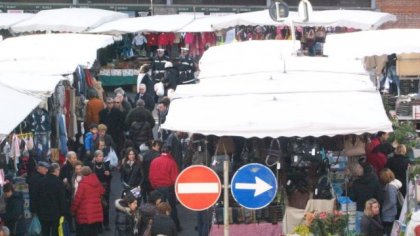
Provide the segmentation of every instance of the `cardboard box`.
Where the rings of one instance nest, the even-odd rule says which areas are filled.
[[[397,65],[396,63],[397,69],[397,75],[402,76],[420,76],[420,53],[414,53],[410,54],[402,54],[398,56]]]

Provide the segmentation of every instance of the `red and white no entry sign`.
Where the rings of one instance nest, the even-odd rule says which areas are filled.
[[[198,211],[204,210],[209,208],[216,203],[221,193],[221,184],[220,180],[218,176],[213,170],[208,167],[201,165],[193,165],[183,170],[178,176],[175,185],[175,189],[176,195],[180,203],[187,208],[191,210]]]

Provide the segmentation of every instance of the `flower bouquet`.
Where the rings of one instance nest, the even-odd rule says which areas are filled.
[[[316,236],[325,236],[340,235],[344,235],[348,220],[348,216],[344,214],[340,211],[334,211],[331,213],[324,212],[314,213],[307,213],[305,217],[306,223],[309,227],[311,233]]]

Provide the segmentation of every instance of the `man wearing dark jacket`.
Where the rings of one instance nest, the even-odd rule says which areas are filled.
[[[30,210],[32,214],[38,214],[38,210],[37,206],[40,205],[36,203],[37,196],[39,192],[42,178],[47,174],[49,167],[50,169],[50,164],[46,162],[42,161],[38,161],[37,168],[35,172],[29,177],[27,181],[29,189],[30,206]]]
[[[60,179],[62,180],[66,190],[66,195],[65,193],[67,209],[68,208],[69,210],[71,206],[72,195],[72,191],[73,187],[72,184],[72,180],[74,173],[74,166],[78,160],[77,158],[77,154],[73,151],[69,151],[66,155],[66,161],[65,163],[61,169],[60,174]],[[70,226],[74,225],[72,223],[72,218],[70,214],[69,214],[65,216],[67,221]],[[71,227],[69,230],[73,231],[75,230]]]
[[[151,112],[153,112],[155,104],[154,102],[154,98],[147,92],[147,88],[145,84],[140,84],[138,89],[138,93],[136,95],[135,100],[136,102],[140,99],[144,101],[145,103],[145,108]]]
[[[39,204],[37,207],[38,211],[38,215],[42,228],[42,236],[58,235],[59,220],[61,216],[69,215],[69,210],[67,207],[65,197],[65,188],[63,182],[59,179],[60,171],[60,167],[57,163],[53,163],[49,169],[47,174],[41,181],[39,194],[37,196],[37,203]]]
[[[101,124],[105,124],[107,127],[107,132],[112,138],[112,139],[115,143],[116,147],[116,151],[117,153],[121,153],[124,143],[124,132],[125,128],[124,123],[124,113],[120,110],[114,107],[114,99],[110,97],[109,96],[106,100],[106,108],[101,111],[100,110],[99,116],[100,122]]]
[[[127,116],[125,120],[125,124],[129,127],[129,135],[131,139],[134,143],[138,151],[140,145],[147,142],[153,138],[152,130],[155,124],[155,121],[151,112],[144,108],[145,104],[143,100],[139,99],[137,102],[137,107],[131,110]]]
[[[23,198],[21,194],[14,191],[12,183],[8,183],[3,186],[3,191],[5,196],[6,202],[6,213],[3,219],[6,225],[9,229],[12,235],[17,236],[21,236],[25,235],[26,230],[25,229],[25,224],[23,214],[24,214],[23,205],[24,207],[24,202]]]

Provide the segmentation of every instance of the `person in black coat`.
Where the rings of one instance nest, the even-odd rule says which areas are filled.
[[[171,206],[166,202],[162,202],[157,205],[158,213],[153,218],[152,222],[151,233],[152,236],[160,235],[171,236],[177,236],[177,228],[174,222],[170,216],[171,208]]]
[[[140,235],[139,232],[140,215],[139,214],[137,201],[135,197],[128,193],[123,199],[117,199],[115,202],[115,207],[117,212],[115,221],[115,225],[116,231],[115,229],[116,236],[135,236]]]
[[[5,225],[10,229],[11,235],[20,236],[24,236],[26,231],[25,229],[24,212],[23,205],[24,207],[24,202],[22,194],[15,192],[12,183],[8,183],[3,186],[3,194],[5,195],[6,203],[6,213],[3,218]]]
[[[136,104],[138,100],[141,99],[145,102],[145,108],[151,112],[153,112],[155,104],[154,99],[148,92],[147,94],[147,89],[146,85],[142,83],[142,84],[139,85],[137,94],[136,94],[135,98]]]
[[[123,183],[123,187],[126,189],[131,189],[140,185],[143,179],[142,174],[141,165],[137,152],[134,148],[129,148],[125,151],[126,155],[123,160],[122,163],[120,170],[121,176],[121,182]]]
[[[361,221],[361,234],[365,236],[383,236],[384,234],[384,228],[383,228],[380,216],[380,207],[379,202],[375,199],[369,199],[365,204],[364,214]]]
[[[37,162],[37,166],[36,170],[27,180],[29,190],[30,206],[30,211],[33,215],[38,213],[38,208],[36,207],[40,204],[36,204],[36,196],[38,195],[40,188],[41,181],[43,178],[47,173],[49,168],[50,168],[50,164],[46,162],[42,161]]]
[[[152,130],[155,124],[155,121],[151,112],[144,108],[145,104],[143,100],[139,99],[137,102],[137,107],[130,111],[125,120],[127,127],[129,127],[129,135],[130,139],[134,142],[136,148],[138,149],[141,144],[146,143],[152,139],[153,135]]]
[[[66,161],[65,163],[62,167],[60,171],[60,178],[63,182],[66,190],[66,196],[65,194],[67,207],[70,209],[73,196],[72,193],[73,186],[72,181],[75,170],[74,166],[78,160],[77,155],[74,151],[69,151],[66,155]],[[70,214],[65,216],[67,221],[69,224],[71,226],[73,225],[72,217]],[[71,227],[70,230],[73,231],[75,230]]]
[[[383,196],[382,197],[383,191],[378,179],[374,173],[370,172],[366,173],[361,165],[357,165],[353,168],[357,169],[355,171],[358,177],[353,183],[349,191],[349,196],[352,201],[356,202],[357,206],[357,211],[361,212],[364,211],[364,206],[366,201],[372,198],[378,199],[379,202],[382,202]]]
[[[104,155],[102,151],[101,150],[97,150],[94,154],[94,159],[92,163],[91,162],[91,167],[92,171],[96,174],[99,180],[103,186],[105,190],[103,197],[105,201],[103,201],[103,227],[104,225],[106,231],[110,231],[109,224],[109,204],[111,188],[111,179],[112,179],[110,163],[108,162],[104,162]]]
[[[160,151],[162,146],[162,142],[159,140],[153,140],[151,143],[151,148],[145,152],[143,156],[142,167],[143,174],[144,176],[143,181],[141,187],[142,191],[141,192],[143,200],[144,203],[148,202],[148,198],[150,193],[153,189],[152,188],[148,177],[149,175],[149,171],[151,162],[157,157],[160,156],[161,152]]]
[[[113,141],[115,142],[116,152],[119,153],[123,150],[124,140],[124,134],[125,128],[124,121],[125,117],[124,113],[120,110],[114,107],[114,99],[109,96],[106,100],[106,108],[99,112],[99,118],[100,124],[105,124],[107,127],[107,133],[111,136]]]
[[[42,228],[42,235],[45,236],[54,235],[58,235],[58,231],[59,221],[60,217],[70,214],[66,204],[65,195],[65,188],[63,182],[59,179],[60,171],[60,167],[57,163],[53,163],[49,169],[47,175],[41,180],[39,194],[35,197],[37,197],[36,201],[38,204],[37,208],[38,210],[38,217],[40,221]]]
[[[164,86],[164,96],[167,96],[168,94],[168,90],[176,90],[177,86],[180,84],[179,79],[179,75],[178,77],[179,72],[174,68],[172,63],[171,62],[167,62],[165,65],[165,74],[163,79],[162,82]]]
[[[406,193],[406,174],[409,163],[410,165],[410,161],[409,159],[406,155],[407,151],[405,145],[401,144],[399,145],[398,145],[395,151],[394,156],[389,159],[385,167],[390,169],[394,174],[396,179],[398,179],[402,184],[402,188],[401,186],[400,191],[405,197]]]

